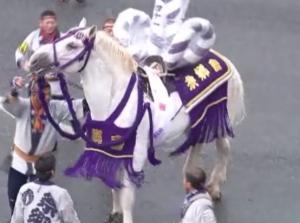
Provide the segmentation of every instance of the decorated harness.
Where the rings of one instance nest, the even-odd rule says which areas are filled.
[[[73,167],[69,168],[64,172],[68,175],[73,176],[81,175],[88,178],[97,177],[101,178],[107,185],[113,188],[122,186],[118,180],[119,169],[124,165],[130,178],[137,186],[141,185],[143,178],[143,173],[134,171],[132,164],[134,148],[135,149],[137,129],[145,114],[147,113],[149,117],[150,127],[149,132],[150,144],[148,150],[148,158],[151,164],[156,165],[161,162],[155,158],[155,152],[153,146],[153,134],[152,115],[149,103],[144,101],[144,94],[142,89],[138,86],[138,105],[135,120],[131,127],[127,128],[121,128],[114,124],[115,120],[120,116],[128,101],[131,93],[138,81],[138,76],[134,73],[132,74],[125,93],[119,104],[113,113],[104,121],[97,121],[92,119],[90,113],[87,113],[85,122],[82,126],[77,118],[63,73],[58,72],[57,76],[59,80],[64,99],[66,100],[73,122],[74,134],[68,133],[62,130],[58,124],[54,120],[50,112],[42,90],[45,83],[44,77],[38,78],[39,90],[39,96],[48,119],[53,126],[62,136],[72,140],[82,138],[86,144],[86,149],[77,162]],[[56,40],[53,44],[54,58],[54,62],[53,66],[58,70],[62,70],[74,63],[74,62],[84,60],[84,64],[79,71],[80,73],[86,66],[93,48],[95,38],[89,39],[83,37],[78,30],[74,30],[61,38]],[[57,58],[56,44],[74,33],[76,38],[81,39],[85,47],[76,57],[64,64],[60,64]]]

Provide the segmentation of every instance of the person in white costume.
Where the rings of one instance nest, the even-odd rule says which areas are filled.
[[[184,177],[183,184],[186,194],[183,205],[181,215],[181,219],[180,223],[216,223],[216,218],[213,209],[213,205],[212,200],[205,188],[206,174],[201,168],[195,168],[191,170],[187,170]]]
[[[145,59],[143,69],[145,70],[149,84],[150,89],[153,102],[151,105],[153,116],[154,132],[155,144],[159,143],[163,140],[164,132],[165,127],[182,107],[182,103],[178,93],[175,90],[169,93],[163,81],[168,74],[167,73],[166,67],[164,63],[162,58],[158,56],[151,56]]]
[[[54,184],[54,183],[50,181],[55,172],[55,165],[56,161],[54,155],[48,154],[40,157],[35,163],[35,167],[37,171],[37,179],[22,186],[19,192],[11,221],[11,223],[74,223],[81,223],[74,208],[73,202],[67,190]]]
[[[11,211],[13,210],[18,192],[21,186],[34,178],[35,173],[34,162],[43,154],[51,152],[55,146],[57,139],[57,133],[55,129],[49,122],[39,99],[38,92],[38,87],[36,83],[33,83],[31,87],[31,94],[29,98],[19,97],[17,89],[24,87],[25,83],[23,77],[14,78],[15,86],[8,95],[4,97],[0,97],[0,109],[4,111],[15,119],[16,125],[12,148],[12,159],[11,166],[8,173],[8,194]],[[56,122],[60,123],[61,122],[70,119],[70,113],[66,102],[57,100],[51,100],[50,91],[50,86],[47,84],[43,90],[45,94],[45,98],[48,103],[50,112]],[[82,99],[73,100],[73,105],[79,118],[84,116],[83,108],[84,104]]]
[[[39,23],[39,28],[31,32],[19,45],[15,53],[15,57],[16,63],[18,67],[26,72],[30,72],[28,64],[30,57],[39,47],[45,44],[53,43],[57,39],[62,35],[59,31],[58,26],[57,16],[55,12],[51,10],[46,10],[41,13]],[[60,89],[59,80],[52,75],[48,74],[48,80],[51,87],[51,94],[54,99],[61,99],[62,94]]]

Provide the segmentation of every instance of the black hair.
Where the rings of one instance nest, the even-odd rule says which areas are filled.
[[[57,17],[55,12],[51,10],[47,10],[43,11],[40,15],[40,19],[42,19],[40,20],[45,19],[43,18],[48,16],[56,18]]]
[[[54,155],[49,153],[49,154],[42,155],[35,163],[36,174],[39,181],[44,182],[48,181],[52,178],[53,174],[53,171],[55,171],[56,161],[55,157]]]
[[[204,189],[206,180],[206,174],[204,170],[200,168],[193,168],[193,169],[186,171],[185,175],[185,179],[187,183],[188,181],[194,189],[200,190]]]
[[[143,66],[149,66],[153,63],[155,62],[160,64],[162,66],[163,70],[163,72],[166,72],[166,64],[164,62],[163,58],[161,56],[157,55],[152,55],[150,56],[149,56],[145,59],[143,64],[145,65]]]

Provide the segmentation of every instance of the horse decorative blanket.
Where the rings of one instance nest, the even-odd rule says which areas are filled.
[[[187,139],[183,144],[172,153],[172,155],[183,153],[191,146],[193,146],[197,143],[208,143],[217,138],[223,137],[227,135],[233,137],[233,132],[229,121],[227,109],[227,90],[228,86],[227,82],[232,74],[230,68],[220,54],[214,51],[208,51],[204,57],[195,65],[190,65],[174,70],[175,77],[170,80],[174,82],[175,85],[185,109],[189,116],[191,125]]]
[[[208,51],[204,57],[200,61],[194,65],[189,65],[182,68],[177,69],[172,72],[176,74],[175,82],[176,88],[185,107],[187,112],[189,112],[211,93],[216,89],[226,82],[231,76],[230,69],[226,63],[221,57],[220,55],[213,51]],[[227,95],[222,95],[225,97]]]

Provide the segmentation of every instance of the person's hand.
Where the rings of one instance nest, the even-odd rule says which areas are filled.
[[[12,81],[12,86],[15,88],[20,89],[24,87],[25,85],[25,79],[23,77],[19,76],[15,76]]]

